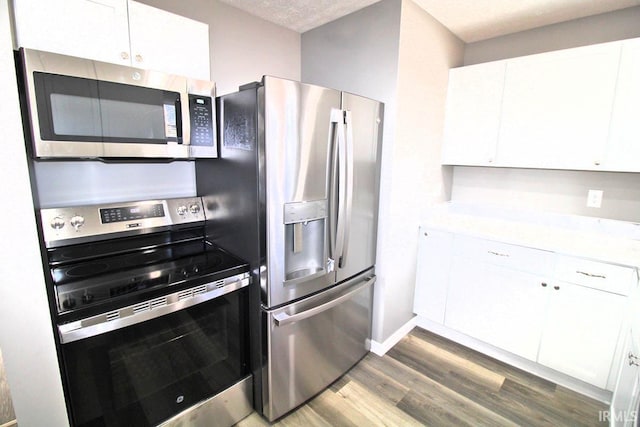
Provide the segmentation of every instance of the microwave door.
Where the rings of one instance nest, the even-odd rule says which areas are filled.
[[[31,111],[31,132],[35,157],[81,157],[92,158],[104,156],[102,141],[102,127],[98,97],[98,85],[96,80],[36,72],[30,76],[34,90],[32,94]]]
[[[188,142],[184,143],[184,134],[189,135],[188,105],[186,92],[187,86],[186,78],[154,71],[124,67],[114,64],[96,63],[96,75],[99,83],[104,150],[104,157],[189,158]]]

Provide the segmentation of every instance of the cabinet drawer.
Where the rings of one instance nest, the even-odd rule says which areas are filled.
[[[454,253],[455,255],[477,261],[525,272],[532,273],[542,276],[550,276],[553,272],[555,254],[551,252],[514,245],[466,236],[456,235],[454,245]]]
[[[625,267],[578,258],[559,255],[557,259],[555,277],[559,280],[577,284],[592,288],[628,296],[635,272],[633,268]]]

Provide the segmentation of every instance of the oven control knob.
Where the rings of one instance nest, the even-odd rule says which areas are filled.
[[[197,214],[199,213],[201,209],[199,205],[194,203],[189,206],[189,211],[193,214]]]
[[[76,304],[76,300],[73,298],[68,298],[64,300],[62,304],[64,309],[70,309],[74,308]]]
[[[73,216],[70,221],[71,226],[73,226],[76,231],[78,230],[84,225],[85,221],[84,217],[77,215],[75,216]]]
[[[181,205],[177,207],[177,213],[182,216],[186,214],[187,212],[187,207],[183,205]]]
[[[63,218],[59,216],[56,216],[51,220],[50,225],[54,230],[59,230],[63,228],[65,224],[65,222]]]

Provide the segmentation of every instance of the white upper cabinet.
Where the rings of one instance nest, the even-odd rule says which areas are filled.
[[[639,117],[640,107],[640,39],[634,39],[623,42],[616,93],[613,108],[609,138],[604,165],[607,170],[622,171],[640,171],[640,121]]]
[[[449,73],[449,82],[447,96],[442,164],[477,165],[490,165],[494,160],[499,128],[502,98],[502,91],[506,62],[500,61],[459,68],[451,69]]]
[[[136,67],[189,76],[205,80],[210,80],[208,25],[152,7],[129,0],[14,0],[16,39],[18,46]]]
[[[640,39],[631,39],[538,54],[452,69],[450,76],[443,142],[442,164],[555,169],[640,172],[640,124],[636,112],[640,110]]]
[[[13,0],[17,46],[120,64],[130,65],[129,54],[129,40],[127,10],[127,0]]]
[[[502,112],[499,137],[497,164],[506,166],[569,169],[599,169],[603,158],[613,103],[619,59],[620,45],[614,43],[564,50],[514,59],[508,62],[505,79]]]
[[[210,80],[209,37],[209,29],[207,24],[199,22],[133,1],[129,1],[129,28],[132,65],[140,68],[160,70],[170,73],[192,77],[204,80]]]

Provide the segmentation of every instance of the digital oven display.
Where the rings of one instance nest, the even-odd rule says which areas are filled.
[[[152,205],[135,206],[100,209],[101,222],[104,224],[149,218],[164,217],[165,215],[162,204],[154,204]]]

